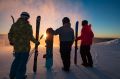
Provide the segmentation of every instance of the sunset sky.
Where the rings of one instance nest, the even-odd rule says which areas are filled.
[[[40,30],[41,34],[45,33],[45,32],[48,27],[52,27],[54,30],[62,26],[62,21],[61,21],[63,17],[67,16],[70,18],[73,30],[75,27],[75,23],[77,20],[81,23],[81,20],[86,19],[92,24],[92,28],[95,34],[95,37],[119,37],[120,39],[120,0],[0,0],[0,34],[7,34],[9,30],[12,23],[12,20],[10,16],[13,15],[16,21],[18,17],[19,19],[20,14],[22,11],[26,11],[30,13],[30,17],[31,16],[29,20],[33,27],[34,34],[35,34],[35,30],[36,18],[39,14],[41,17],[41,26]],[[80,35],[81,25],[81,24],[79,26],[79,33]]]

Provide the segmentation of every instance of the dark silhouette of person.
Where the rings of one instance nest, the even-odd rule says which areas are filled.
[[[90,66],[88,67],[93,67],[93,62],[92,57],[90,51],[92,43],[93,38],[94,36],[93,32],[91,28],[91,24],[89,25],[88,26],[88,21],[87,20],[83,20],[82,23],[82,25],[81,36],[77,37],[76,41],[77,40],[81,40],[80,51],[80,52],[82,59],[83,63],[82,64],[83,66],[87,67]]]
[[[44,58],[46,58],[46,62],[45,66],[47,70],[51,70],[51,69],[53,65],[53,42],[54,34],[54,30],[52,28],[48,28],[46,31],[47,36],[45,41],[46,45],[46,55],[45,53]]]
[[[10,73],[9,75],[10,79],[25,79],[26,69],[26,65],[28,60],[30,48],[30,41],[34,42],[35,44],[39,45],[39,41],[36,40],[33,35],[32,27],[29,23],[28,20],[30,17],[29,13],[25,12],[22,12],[20,16],[20,18],[18,18],[18,20],[13,24],[12,25],[8,34],[8,38],[10,43],[14,48],[14,52],[15,52],[14,54],[15,58],[11,66]]]
[[[68,17],[64,17],[62,20],[63,26],[62,26],[54,31],[54,32],[55,35],[59,35],[60,43],[60,52],[63,64],[63,66],[62,70],[67,71],[65,72],[69,72],[70,66],[70,62],[71,48],[74,41],[74,31],[71,27],[70,19]]]

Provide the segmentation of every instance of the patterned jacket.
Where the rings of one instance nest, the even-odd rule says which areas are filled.
[[[33,43],[37,43],[37,41],[34,37],[33,35],[32,26],[29,24],[30,23],[21,18],[19,18],[16,23],[15,23],[12,25],[10,30],[8,34],[8,38],[11,44],[12,42],[14,49],[15,52],[29,52],[31,47],[30,46],[30,41],[35,42]]]

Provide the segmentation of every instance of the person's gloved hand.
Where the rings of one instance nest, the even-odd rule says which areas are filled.
[[[11,45],[13,46],[14,45],[11,41],[10,44]]]
[[[39,45],[41,43],[38,41],[37,40],[36,45]]]

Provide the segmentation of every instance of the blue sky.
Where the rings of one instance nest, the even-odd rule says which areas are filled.
[[[42,32],[46,32],[45,31],[48,27],[52,27],[54,29],[59,28],[62,24],[62,22],[61,21],[64,16],[68,16],[71,20],[72,28],[74,28],[75,24],[75,23],[78,19],[81,24],[81,22],[83,19],[87,19],[92,26],[92,28],[94,32],[96,37],[119,37],[120,39],[120,30],[119,32],[120,26],[120,4],[120,0],[0,0],[0,33],[8,33],[9,30],[12,23],[12,21],[10,15],[12,15],[15,17],[15,21],[17,19],[22,11],[26,11],[30,13],[31,17],[29,21],[33,26],[33,30],[35,33],[35,20],[37,15],[41,15],[42,19],[41,20],[41,28]],[[80,35],[81,26],[80,24],[79,26],[79,33]]]
[[[85,9],[88,16],[87,20],[88,19],[94,26],[93,27],[95,32],[100,34],[104,36],[104,35],[110,37],[115,35],[120,37],[120,30],[119,32],[120,26],[120,7],[119,3],[120,5],[120,0],[83,0],[83,4],[84,8]]]

